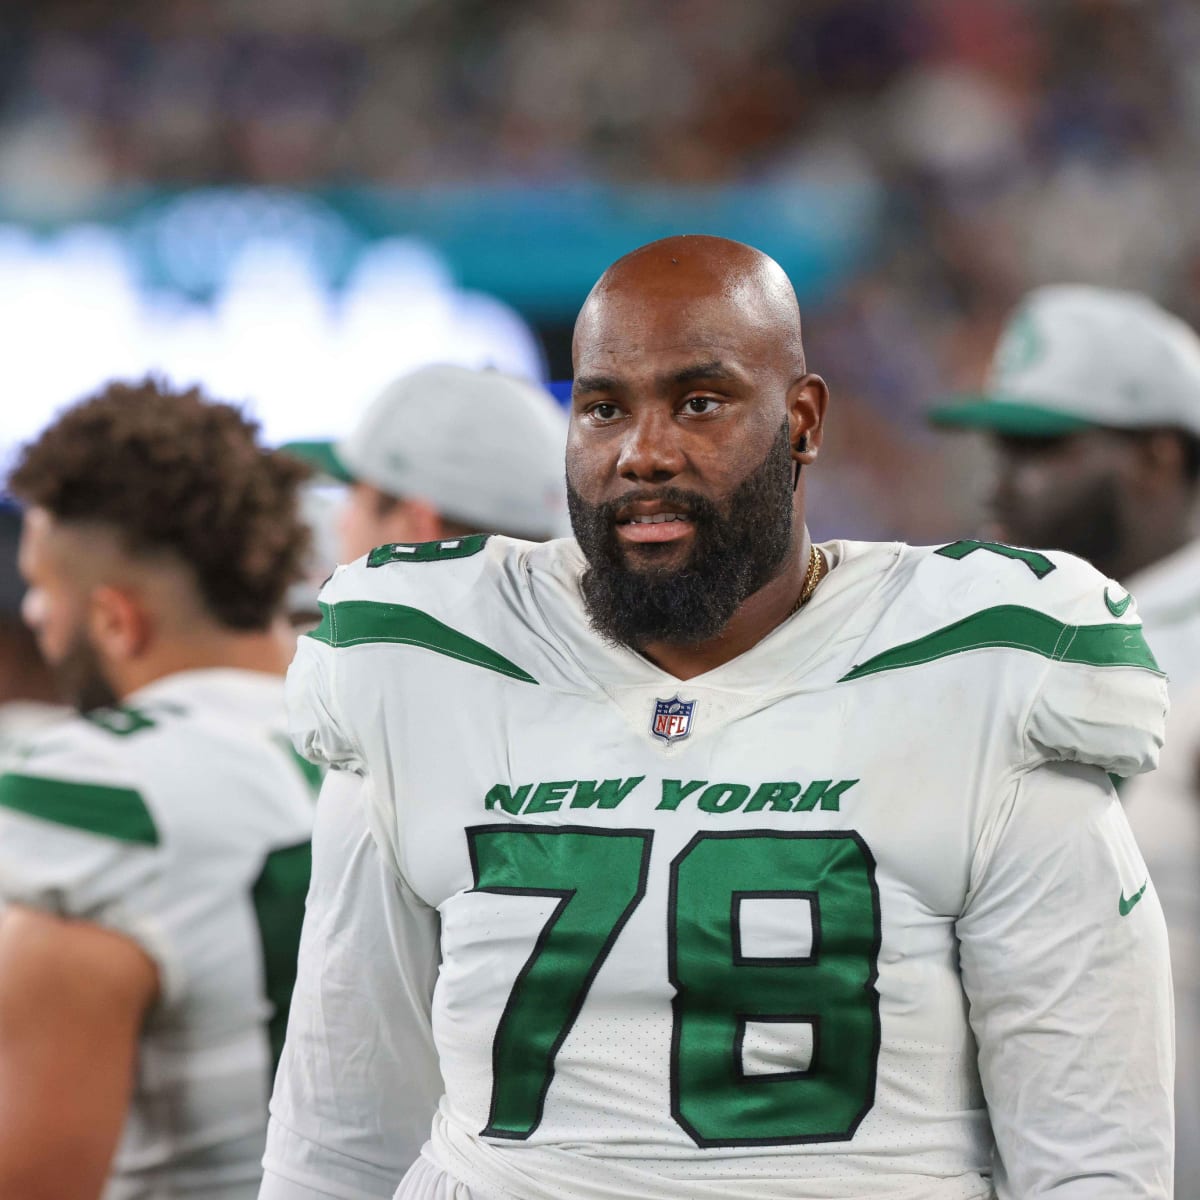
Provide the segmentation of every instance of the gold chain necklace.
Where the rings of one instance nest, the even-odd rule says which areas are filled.
[[[824,573],[825,565],[824,557],[814,544],[810,544],[810,552],[808,566],[799,597],[789,615],[794,615],[811,597]]]

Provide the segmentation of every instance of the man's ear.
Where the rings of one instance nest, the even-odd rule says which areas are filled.
[[[99,585],[92,591],[88,600],[87,623],[91,642],[101,657],[113,662],[125,662],[140,656],[150,642],[153,631],[153,619],[135,591],[111,585]]]
[[[808,465],[817,459],[822,440],[825,415],[829,398],[828,387],[820,376],[811,373],[805,375],[795,382],[788,391],[787,402],[789,433],[793,461],[800,465]]]
[[[1180,435],[1170,430],[1152,430],[1137,439],[1134,460],[1137,468],[1136,481],[1139,489],[1147,495],[1174,490],[1186,481],[1186,452]]]

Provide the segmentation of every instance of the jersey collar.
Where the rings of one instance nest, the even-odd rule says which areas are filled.
[[[807,604],[742,655],[689,681],[680,681],[628,647],[610,645],[590,628],[579,582],[587,564],[573,539],[548,544],[543,554],[535,550],[529,561],[529,581],[535,605],[540,612],[548,639],[587,676],[606,690],[650,686],[668,695],[680,688],[748,693],[757,698],[780,689],[809,690],[834,682],[879,615],[867,601],[900,559],[901,544],[830,541],[820,545],[832,567]]]

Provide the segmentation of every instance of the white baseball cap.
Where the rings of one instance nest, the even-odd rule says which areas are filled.
[[[556,537],[568,532],[564,477],[564,458],[567,426],[565,414],[545,389],[493,370],[473,370],[451,364],[424,367],[391,382],[369,407],[354,430],[341,442],[294,442],[284,447],[338,480],[368,483],[391,496],[422,498],[454,521],[532,538]]]
[[[1096,426],[1115,429],[1178,428],[1200,436],[1200,338],[1183,322],[1140,293],[1082,285],[1052,285],[1030,291],[1009,320],[996,349],[985,391],[933,409],[929,418],[937,426],[982,429],[1015,436],[1053,437]]]

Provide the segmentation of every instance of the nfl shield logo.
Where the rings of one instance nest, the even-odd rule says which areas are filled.
[[[696,701],[685,701],[676,696],[668,700],[656,700],[651,726],[651,734],[667,743],[680,740],[688,736],[691,731]]]

